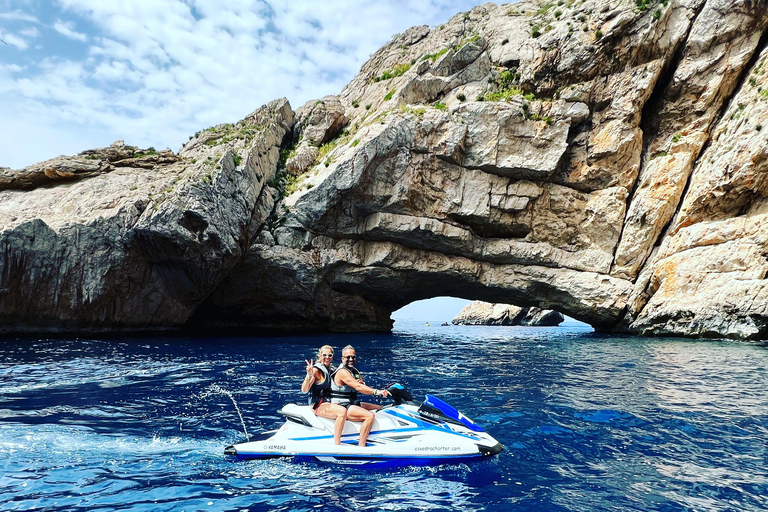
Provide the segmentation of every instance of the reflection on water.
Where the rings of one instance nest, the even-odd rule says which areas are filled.
[[[765,379],[766,373],[765,359],[762,355],[764,348],[759,348],[755,351],[746,350],[740,345],[712,343],[699,345],[681,342],[677,344],[666,344],[655,346],[648,353],[653,362],[653,372],[660,377],[648,386],[669,409],[679,411],[700,410],[715,415],[722,414],[726,416],[736,414],[764,416],[768,412],[767,403],[759,394],[744,393],[745,389],[758,389],[768,384]]]
[[[768,451],[767,347],[731,342],[700,342],[596,336],[583,327],[552,328],[427,326],[397,323],[394,335],[346,335],[249,339],[6,340],[0,347],[0,510],[365,510],[688,511],[755,511],[768,509]],[[275,428],[283,420],[275,411],[285,403],[304,399],[297,391],[304,374],[304,361],[326,342],[338,349],[353,343],[360,357],[358,364],[368,383],[379,386],[401,381],[418,396],[428,392],[441,397],[487,427],[507,448],[498,457],[475,464],[373,471],[279,460],[235,462],[222,455],[224,446],[243,439],[243,429],[251,433]]]

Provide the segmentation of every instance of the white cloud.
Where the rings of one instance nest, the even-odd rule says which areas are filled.
[[[74,30],[75,24],[72,22],[64,22],[60,20],[54,23],[54,29],[59,33],[66,37],[84,42],[88,39],[87,35],[82,33],[77,32]]]
[[[62,9],[52,15],[60,20],[53,26],[58,35],[89,44],[86,57],[55,55],[55,44],[43,45],[50,55],[23,72],[0,68],[0,82],[5,93],[0,99],[0,123],[10,135],[0,142],[0,164],[21,167],[65,152],[70,154],[123,139],[131,145],[178,148],[197,130],[219,123],[236,121],[268,101],[286,95],[295,109],[308,100],[340,92],[371,54],[395,34],[415,24],[439,24],[480,1],[460,0],[394,0],[385,4],[374,0],[339,0],[327,5],[309,1],[245,0],[133,0],[129,2],[105,2],[101,0],[57,0]],[[31,11],[23,15],[36,19]]]
[[[102,82],[106,85],[111,82],[134,82],[138,83],[140,78],[135,72],[131,70],[125,62],[119,61],[112,61],[108,62],[102,62],[97,65],[93,71],[92,78],[97,81]]]
[[[38,22],[38,19],[34,16],[28,14],[18,10],[11,12],[4,12],[0,13],[0,19],[7,20],[23,21],[34,22]]]
[[[4,41],[8,45],[16,47],[19,50],[25,50],[29,47],[29,43],[24,39],[12,33],[7,32],[1,29],[0,30],[0,39]]]
[[[36,38],[40,36],[40,32],[38,28],[34,26],[33,26],[25,28],[19,31],[19,35],[20,34],[29,38]]]
[[[0,75],[1,75],[3,71],[11,73],[17,73],[23,71],[25,68],[15,64],[10,64],[6,65],[0,64]]]

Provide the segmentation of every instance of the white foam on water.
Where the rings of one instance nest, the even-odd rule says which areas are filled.
[[[106,457],[169,455],[195,451],[221,454],[223,445],[227,442],[223,438],[202,440],[175,436],[170,437],[154,435],[150,438],[99,433],[88,427],[84,426],[54,424],[38,425],[15,424],[0,424],[0,458],[4,455],[16,456],[21,452],[30,457],[39,456],[63,456],[85,454],[89,456]]]

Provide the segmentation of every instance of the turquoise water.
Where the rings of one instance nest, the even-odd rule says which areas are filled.
[[[395,510],[646,511],[755,511],[768,509],[768,347],[764,344],[596,336],[580,325],[554,328],[425,326],[423,322],[397,322],[394,335],[346,335],[272,338],[198,339],[185,338],[4,340],[0,346],[0,510],[125,511]],[[505,445],[505,450],[493,459],[471,464],[375,471],[279,460],[237,462],[223,455],[223,447],[251,435],[282,423],[275,411],[286,402],[304,400],[298,392],[306,358],[327,342],[338,350],[353,343],[360,359],[358,365],[369,383],[383,386],[398,380],[416,395],[435,394],[474,419]]]

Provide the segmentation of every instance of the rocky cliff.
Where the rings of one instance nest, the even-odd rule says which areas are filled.
[[[313,101],[294,111],[285,99],[272,102],[237,123],[216,126],[194,134],[178,154],[137,149],[121,143],[17,170],[0,169],[0,324],[5,332],[72,332],[164,330],[185,327],[225,329],[389,330],[391,312],[413,301],[435,296],[452,296],[561,311],[602,331],[757,339],[768,336],[766,261],[768,232],[768,2],[764,0],[639,0],[617,1],[572,0],[479,6],[435,28],[413,27],[376,52],[340,95]]]
[[[493,304],[480,301],[474,301],[462,309],[458,315],[451,321],[453,325],[480,325],[503,326],[557,326],[564,321],[563,315],[555,311],[536,308],[521,308],[513,305],[503,304]]]

